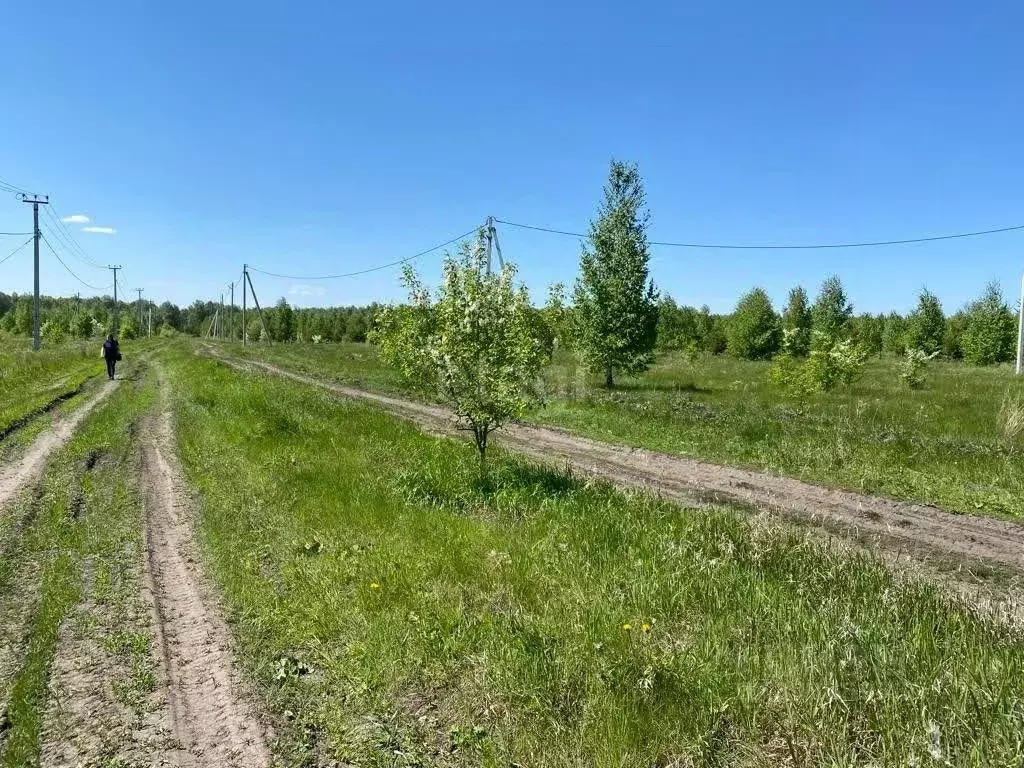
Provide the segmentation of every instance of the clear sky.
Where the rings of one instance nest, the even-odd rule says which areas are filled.
[[[248,263],[272,271],[296,274],[347,272],[402,258],[468,230],[487,216],[575,231],[586,230],[612,157],[637,162],[647,183],[653,240],[780,243],[890,239],[1024,224],[1024,44],[1024,5],[1018,2],[661,2],[358,3],[312,0],[303,3],[173,2],[7,2],[0,28],[0,179],[50,196],[60,216],[86,215],[90,223],[68,225],[92,260],[124,264],[122,287],[182,303],[216,295]],[[907,310],[924,284],[954,310],[995,277],[1015,300],[1024,254],[1024,231],[934,244],[838,251],[706,251],[654,248],[652,268],[657,285],[680,301],[728,311],[739,294],[758,283],[779,302],[798,281],[813,290],[827,274],[840,274],[859,311]],[[502,228],[503,248],[539,298],[550,281],[575,279],[580,243],[572,238]],[[394,268],[355,279],[319,282],[253,277],[265,303],[283,295],[299,304],[348,304],[400,297]],[[90,293],[65,272],[43,246],[43,290],[50,294]],[[0,266],[0,291],[31,289],[31,248]],[[0,192],[0,231],[30,231],[30,208]],[[70,266],[91,284],[107,286],[110,275],[75,260],[50,238]],[[418,262],[428,278],[438,275],[438,253]],[[26,238],[0,237],[0,259]],[[116,234],[80,232],[83,226],[112,227]]]

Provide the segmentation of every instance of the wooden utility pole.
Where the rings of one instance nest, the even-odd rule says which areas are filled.
[[[242,303],[242,339],[243,347],[247,345],[247,319],[246,315],[247,307],[247,285],[248,279],[247,264],[243,264],[242,286],[243,290]]]
[[[234,322],[235,300],[235,295],[234,291],[235,287],[235,282],[231,282],[230,287],[231,303],[230,307],[228,335],[231,341],[234,341]]]
[[[140,288],[136,288],[138,296],[139,311],[139,315],[138,334],[141,337],[142,328],[144,327],[143,304],[142,299],[142,294],[144,289]]]
[[[119,316],[118,293],[117,272],[124,267],[117,265],[109,265],[108,269],[112,270],[114,276],[113,285],[114,306],[113,327],[113,334],[116,339],[119,334]]]
[[[33,228],[34,238],[34,289],[33,312],[33,350],[38,351],[40,347],[40,277],[39,256],[41,233],[39,225],[39,205],[48,204],[48,196],[28,195],[23,193],[19,195],[22,202],[32,204],[34,223]]]
[[[486,241],[487,267],[487,275],[491,274],[492,268],[492,248],[497,252],[500,268],[504,267],[503,257],[496,229],[493,216],[488,216],[484,227],[483,234]]]
[[[249,288],[252,292],[254,304],[258,312],[262,330],[264,336],[266,336],[268,344],[273,344],[272,340],[268,330],[265,324],[264,316],[261,308],[250,276],[246,269],[245,273],[245,277],[248,282]]]
[[[151,338],[152,334],[152,304],[148,308],[148,327],[147,338]]]
[[[1024,277],[1022,277],[1021,288],[1021,297],[1019,311],[1018,340],[1017,349],[1016,372],[1017,375],[1024,373]]]

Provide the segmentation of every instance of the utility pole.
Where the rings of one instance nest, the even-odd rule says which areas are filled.
[[[492,270],[492,248],[497,251],[500,269],[504,267],[503,257],[496,229],[493,216],[488,216],[484,227],[483,234],[486,241],[487,269],[487,274],[490,275]]]
[[[218,320],[218,325],[219,336],[222,340],[225,336],[224,329],[222,323]],[[224,294],[225,293],[221,292],[220,297],[220,303],[219,312],[223,314],[224,306]]]
[[[114,299],[113,333],[116,339],[119,334],[119,317],[118,294],[117,272],[124,267],[117,265],[108,265],[108,269],[112,270],[114,277],[113,283]]]
[[[235,282],[230,282],[230,288],[231,302],[229,318],[229,337],[231,341],[234,341],[234,322],[235,300],[235,295],[234,291],[235,287]]]
[[[1024,277],[1022,277],[1021,288],[1021,299],[1019,311],[1018,342],[1017,349],[1016,372],[1017,375],[1024,373]]]
[[[152,304],[148,308],[148,327],[147,338],[151,338],[152,334]]]
[[[40,347],[40,283],[39,252],[41,233],[39,226],[39,204],[48,204],[48,196],[31,195],[21,194],[20,198],[22,202],[32,204],[34,223],[33,227],[34,239],[34,289],[33,312],[33,350],[38,351]]]
[[[251,278],[246,269],[245,277],[249,285],[249,289],[252,291],[254,304],[258,312],[263,336],[267,337],[268,344],[272,345],[273,342],[268,331],[264,318]]]
[[[247,321],[246,317],[247,301],[247,285],[248,279],[247,264],[243,264],[242,286],[243,290],[242,305],[242,339],[243,347],[247,346]]]
[[[136,288],[138,296],[139,311],[139,315],[138,334],[141,337],[142,328],[144,327],[143,304],[142,299],[142,294],[144,289],[140,288]]]

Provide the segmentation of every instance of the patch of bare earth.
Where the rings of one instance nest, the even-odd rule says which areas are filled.
[[[58,649],[50,672],[49,697],[43,723],[41,765],[51,768],[79,768],[83,766],[185,766],[175,742],[164,692],[154,686],[154,664],[149,652],[149,616],[137,593],[126,609],[118,610],[108,602],[93,600],[93,578],[86,578],[87,598],[60,628]]]
[[[167,692],[171,727],[183,752],[183,765],[198,767],[244,766],[254,768],[271,764],[263,729],[244,694],[232,666],[232,652],[229,631],[219,611],[216,597],[202,572],[193,536],[193,519],[190,500],[173,452],[172,421],[166,406],[146,428],[143,440],[142,473],[145,499],[146,591],[151,604],[163,686]]]

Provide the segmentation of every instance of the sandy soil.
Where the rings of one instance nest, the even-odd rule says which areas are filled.
[[[160,415],[147,425],[143,445],[142,467],[145,498],[146,594],[152,605],[156,652],[160,660],[160,682],[168,696],[171,727],[183,751],[180,764],[188,767],[241,766],[257,768],[271,764],[263,729],[242,692],[232,666],[230,636],[211,589],[202,572],[193,537],[193,520],[190,500],[173,452],[172,425],[169,411],[164,407]]]

